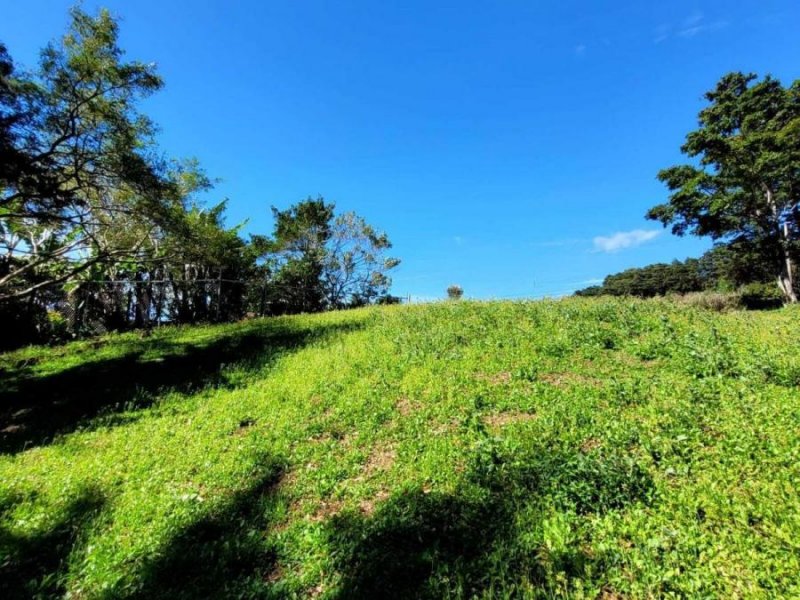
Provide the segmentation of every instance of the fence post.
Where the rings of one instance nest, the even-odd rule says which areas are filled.
[[[222,287],[222,269],[220,269],[218,279],[218,289],[217,308],[216,321],[219,322],[220,320],[222,297],[221,291]]]

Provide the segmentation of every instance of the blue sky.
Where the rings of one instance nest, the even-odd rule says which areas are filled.
[[[271,231],[270,205],[285,207],[310,195],[335,201],[340,210],[353,210],[388,232],[403,263],[394,275],[394,293],[421,298],[442,297],[447,284],[460,283],[468,296],[482,298],[554,295],[569,292],[624,268],[698,255],[710,245],[707,240],[675,238],[642,215],[667,195],[655,176],[659,169],[683,160],[678,150],[703,104],[702,95],[725,72],[737,70],[771,73],[787,83],[800,77],[800,4],[795,0],[668,2],[562,0],[482,2],[308,1],[109,0],[82,4],[90,12],[102,4],[122,18],[121,42],[130,57],[158,64],[166,89],[147,101],[143,109],[161,125],[161,146],[172,156],[197,156],[211,175],[222,179],[208,200],[229,198],[229,224],[248,219],[247,231]],[[70,2],[51,0],[2,1],[0,36],[17,62],[32,67],[42,44],[64,32]]]

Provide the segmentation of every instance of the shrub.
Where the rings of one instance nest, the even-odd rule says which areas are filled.
[[[749,309],[767,309],[778,308],[783,305],[783,295],[777,285],[773,283],[751,283],[740,288],[741,302],[743,306]]]
[[[447,287],[447,293],[448,299],[453,300],[458,300],[462,298],[464,292],[462,287],[458,285],[454,284]]]
[[[69,324],[65,316],[58,312],[50,309],[47,313],[47,336],[51,342],[62,342],[70,339]]]
[[[685,306],[719,312],[723,312],[738,309],[742,307],[742,300],[739,293],[705,291],[677,295],[672,297],[677,303]]]

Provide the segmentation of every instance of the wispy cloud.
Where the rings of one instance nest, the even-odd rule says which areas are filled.
[[[464,244],[464,238],[461,236],[454,236],[453,235],[452,240],[456,245],[460,246]]]
[[[657,44],[661,43],[667,40],[670,36],[671,30],[671,26],[668,24],[661,24],[655,29],[654,33],[654,37],[653,41]]]
[[[723,29],[730,24],[726,21],[716,21],[711,23],[700,23],[686,27],[678,31],[676,35],[684,38],[693,37],[699,34],[704,33],[711,32]]]
[[[653,42],[657,44],[661,43],[672,37],[691,38],[701,34],[721,30],[728,26],[729,22],[724,20],[708,21],[702,12],[695,12],[690,15],[679,24],[673,26],[672,24],[666,23],[659,25],[654,31],[654,35]]]
[[[639,246],[655,238],[661,234],[662,230],[648,230],[639,229],[626,232],[617,232],[609,236],[598,236],[593,239],[595,251],[608,253],[612,253],[621,250]]]
[[[574,52],[576,56],[581,57],[585,55],[587,48],[588,47],[584,44],[579,44],[574,48]]]

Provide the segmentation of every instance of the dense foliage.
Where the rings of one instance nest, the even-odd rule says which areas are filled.
[[[761,260],[769,264],[772,276],[789,302],[797,302],[796,264],[800,253],[800,79],[787,88],[769,76],[759,81],[753,74],[732,73],[723,77],[714,89],[706,94],[709,105],[699,113],[699,129],[688,134],[681,151],[697,160],[697,164],[673,166],[660,172],[659,177],[670,190],[669,202],[651,208],[646,216],[672,226],[673,233],[680,235],[687,233],[733,242],[733,247],[758,251]]]
[[[793,332],[799,315],[796,306],[769,312],[709,312],[658,300],[639,301],[607,298],[519,303],[452,302],[254,320],[230,325],[164,328],[145,338],[130,332],[51,349],[31,348],[0,356],[3,413],[0,470],[0,597],[150,598],[291,597],[346,598],[403,597],[555,598],[800,597],[799,560],[794,541],[799,537],[800,346]]]
[[[577,296],[589,297],[606,295],[617,296],[633,296],[643,298],[675,294],[686,294],[696,292],[736,292],[743,306],[751,308],[773,308],[782,305],[783,296],[780,290],[774,286],[770,265],[759,252],[744,248],[739,244],[717,245],[697,259],[690,258],[683,261],[676,260],[671,263],[658,263],[639,268],[632,268],[606,277],[601,285],[595,285],[576,291]]]
[[[248,313],[266,314],[311,311],[370,303],[387,294],[390,282],[387,272],[399,262],[383,255],[392,244],[356,214],[334,215],[334,204],[308,200],[285,211],[275,211],[276,225],[274,240],[259,235],[245,241],[238,228],[225,226],[225,202],[205,208],[198,195],[211,189],[211,182],[196,161],[164,159],[157,146],[154,124],[138,109],[140,101],[163,86],[153,64],[126,60],[118,42],[118,24],[106,10],[93,17],[76,7],[66,36],[42,50],[39,68],[32,73],[18,71],[5,46],[0,43],[0,318],[11,324],[0,345],[10,347],[33,341],[46,341],[60,335],[148,327],[166,322],[189,323],[238,319]]]

